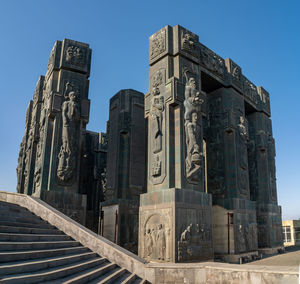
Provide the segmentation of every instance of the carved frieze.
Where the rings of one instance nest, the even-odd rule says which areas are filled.
[[[240,85],[242,78],[242,71],[240,67],[234,62],[229,58],[228,57],[225,61],[225,62],[227,69],[228,73],[231,74],[233,81],[233,83],[239,87],[241,87],[241,83]]]
[[[222,77],[224,76],[225,64],[223,59],[215,53],[203,46],[202,46],[200,50],[200,56],[202,65],[210,71],[216,74],[217,76]]]
[[[147,219],[143,228],[143,256],[145,259],[163,261],[170,261],[170,227],[166,217],[159,214],[151,214]]]
[[[243,77],[244,81],[243,83],[244,93],[245,97],[249,99],[250,101],[256,105],[259,101],[259,95],[258,95],[256,86],[250,81],[247,78]]]
[[[166,50],[166,30],[164,29],[162,29],[151,37],[150,40],[150,58],[151,60],[155,58]]]
[[[195,35],[187,31],[181,30],[181,49],[186,52],[196,57],[197,57],[198,51],[198,41]]]
[[[205,248],[207,244],[204,243],[206,242],[210,243],[211,239],[211,229],[208,225],[202,224],[195,224],[191,223],[185,228],[181,234],[180,238],[178,242],[178,261],[182,262],[185,261],[189,261],[198,260],[201,255],[202,257],[205,252]]]

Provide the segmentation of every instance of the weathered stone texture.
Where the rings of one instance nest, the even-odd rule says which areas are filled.
[[[128,88],[128,90],[122,90],[110,99],[110,108],[108,126],[108,134],[107,166],[106,177],[107,181],[104,193],[104,202],[101,202],[102,215],[100,232],[102,235],[133,252],[137,253],[138,237],[138,216],[139,198],[140,194],[145,192],[145,181],[146,157],[145,150],[146,140],[145,138],[146,132],[145,128],[146,124],[144,117],[144,94]]]

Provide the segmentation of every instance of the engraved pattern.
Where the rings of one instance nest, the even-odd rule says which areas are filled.
[[[153,36],[152,40],[150,42],[150,59],[153,59],[162,53],[166,50],[166,32],[165,30],[161,30]]]

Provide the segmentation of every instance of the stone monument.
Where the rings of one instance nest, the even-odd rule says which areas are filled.
[[[79,178],[83,139],[83,135],[89,118],[88,79],[90,70],[91,50],[87,44],[66,39],[56,42],[51,52],[48,64],[48,70],[45,76],[39,79],[29,114],[30,126],[29,131],[25,135],[26,145],[24,149],[24,185],[20,187],[20,191],[40,198],[81,223],[85,224],[86,212],[86,195],[81,193]]]
[[[140,195],[139,228],[139,255],[145,259],[168,262],[200,261],[213,259],[212,218],[212,205],[211,195],[206,193],[204,178],[205,165],[203,143],[204,119],[207,115],[206,108],[206,93],[201,90],[201,74],[198,55],[198,36],[179,26],[173,27],[167,26],[150,37],[150,50],[149,91],[145,98],[145,113],[148,123],[148,154],[147,193]]]
[[[269,93],[262,87],[257,87],[243,75],[241,67],[229,58],[224,59],[199,42],[197,35],[180,26],[166,26],[150,37],[149,56],[149,91],[146,95],[131,89],[121,90],[111,98],[107,133],[99,133],[85,130],[89,117],[89,103],[88,94],[91,51],[88,44],[66,39],[55,43],[50,55],[47,74],[39,78],[33,97],[27,108],[24,136],[20,146],[17,170],[17,191],[40,198],[72,218],[114,242],[150,261],[169,262],[211,261],[214,257],[230,262],[254,258],[260,253],[272,254],[282,249],[281,210],[277,200],[275,157],[275,142],[272,132]]]
[[[138,236],[138,220],[139,198],[140,194],[145,192],[145,169],[146,165],[145,156],[145,138],[144,99],[144,94],[131,89],[120,91],[110,99],[109,117],[107,134],[108,140],[106,180],[106,186],[103,193],[105,201],[101,203],[102,216],[100,232],[103,236],[137,254]]]

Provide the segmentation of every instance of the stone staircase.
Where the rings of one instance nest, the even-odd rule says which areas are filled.
[[[27,209],[16,204],[0,201],[0,283],[104,283],[150,283],[133,273],[102,256],[91,250],[69,236],[32,213]]]

